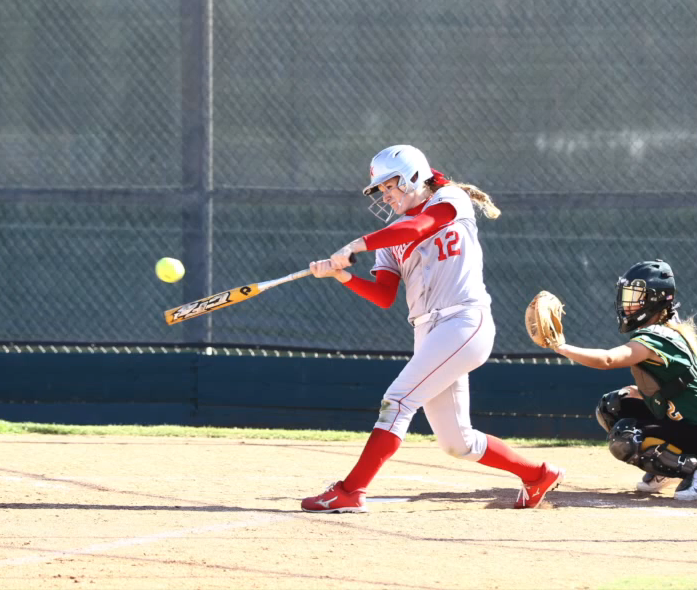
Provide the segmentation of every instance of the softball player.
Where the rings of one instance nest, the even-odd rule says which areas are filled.
[[[450,455],[514,473],[522,479],[523,486],[515,505],[519,508],[533,508],[539,505],[547,492],[563,480],[564,471],[552,465],[526,460],[497,438],[474,429],[469,416],[469,373],[484,363],[492,351],[495,329],[490,310],[490,298],[483,281],[482,251],[478,240],[474,206],[478,206],[487,217],[496,219],[500,213],[487,195],[471,185],[456,184],[431,168],[422,152],[409,145],[395,145],[380,152],[372,159],[369,184],[362,192],[372,200],[369,210],[387,223],[396,214],[397,218],[388,227],[355,240],[332,255],[330,259],[310,263],[310,267],[315,277],[333,277],[359,295],[387,309],[395,300],[400,279],[405,283],[410,323],[414,329],[414,354],[384,395],[377,422],[356,465],[344,480],[336,482],[320,495],[303,499],[302,510],[313,512],[365,512],[366,489],[381,467],[397,451],[415,413],[422,406],[442,449]],[[364,251],[376,251],[375,264],[371,272],[376,278],[375,282],[355,277],[344,269],[350,265],[349,256]]]
[[[660,260],[636,263],[618,280],[616,309],[620,333],[634,332],[629,343],[609,350],[581,348],[565,344],[555,349],[559,354],[588,367],[603,369],[629,367],[637,383],[606,394],[600,400],[596,412],[599,423],[607,431],[610,451],[618,459],[638,467],[647,473],[637,485],[639,491],[656,492],[681,478],[673,497],[679,500],[697,501],[697,482],[694,475],[697,467],[697,338],[693,321],[679,322],[676,315],[675,282],[672,267]]]

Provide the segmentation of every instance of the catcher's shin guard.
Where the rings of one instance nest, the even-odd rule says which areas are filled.
[[[671,477],[685,478],[697,471],[697,456],[683,454],[680,449],[658,438],[646,437],[644,433],[637,425],[637,420],[630,418],[625,418],[618,421],[609,432],[608,439],[610,452],[619,460],[634,465],[647,472],[656,475]]]
[[[682,454],[679,449],[673,445],[663,442],[662,444],[649,446],[643,451],[640,457],[640,467],[646,472],[669,477],[677,477],[684,478],[694,473],[697,469],[697,457],[693,455]]]
[[[626,389],[614,390],[603,395],[599,401],[595,411],[596,418],[599,424],[608,434],[615,424],[620,419],[621,399],[627,396],[628,393]]]

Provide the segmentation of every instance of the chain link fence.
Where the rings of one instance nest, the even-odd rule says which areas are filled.
[[[381,310],[330,280],[303,279],[274,289],[252,301],[168,328],[163,322],[163,310],[232,287],[283,276],[329,254],[353,238],[381,227],[360,195],[371,156],[385,145],[405,142],[421,146],[433,165],[457,180],[472,182],[491,194],[503,213],[499,220],[479,223],[498,334],[494,351],[500,356],[539,353],[527,337],[522,320],[526,303],[543,287],[558,294],[567,305],[566,326],[574,344],[600,346],[620,343],[613,308],[616,277],[640,259],[663,258],[675,268],[683,314],[696,311],[697,135],[697,80],[692,65],[697,35],[697,12],[693,1],[624,2],[617,0],[432,1],[418,2],[219,0],[63,0],[6,0],[0,4],[0,270],[0,342],[215,344],[353,351],[409,351],[412,339],[402,292],[391,310]],[[162,255],[183,259],[188,271],[181,283],[165,284],[156,280],[152,266]],[[357,275],[368,276],[373,256],[364,253],[356,266]]]

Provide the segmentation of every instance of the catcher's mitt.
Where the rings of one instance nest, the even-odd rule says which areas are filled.
[[[538,345],[545,348],[557,348],[565,343],[562,323],[563,305],[559,299],[551,293],[546,291],[540,291],[533,299],[526,309],[525,322],[528,333],[531,339]]]

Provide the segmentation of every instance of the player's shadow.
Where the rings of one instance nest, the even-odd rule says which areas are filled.
[[[169,505],[130,505],[108,504],[88,504],[66,503],[0,503],[0,509],[15,510],[103,510],[126,511],[164,511],[187,512],[226,512],[230,513],[239,512],[262,512],[285,513],[289,511],[278,509],[256,508],[247,508],[236,506],[212,505],[205,506]]]
[[[607,492],[578,488],[572,491],[561,489],[554,490],[548,493],[540,508],[551,509],[569,507],[585,507],[602,509],[607,508],[646,508],[650,507],[685,508],[689,507],[667,495],[654,495],[645,493],[629,491],[615,491]],[[491,488],[466,492],[426,492],[411,496],[393,496],[385,497],[385,502],[414,502],[423,501],[473,504],[478,502],[485,509],[512,509],[518,497],[519,490],[508,488]],[[371,502],[380,503],[381,496],[370,497]]]

